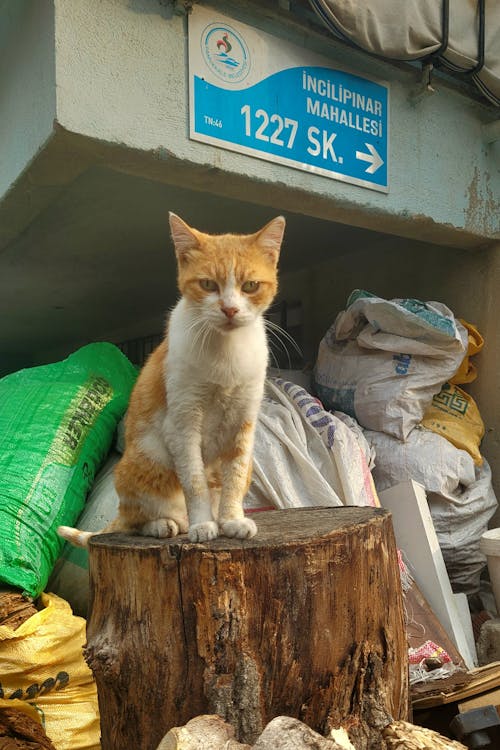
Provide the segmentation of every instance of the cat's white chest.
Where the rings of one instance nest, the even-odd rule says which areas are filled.
[[[263,381],[267,365],[268,353],[263,319],[257,318],[249,325],[224,333],[210,332],[205,336],[199,335],[191,323],[189,312],[181,302],[172,314],[169,332],[169,348],[167,372],[171,378],[177,382],[181,381],[194,387],[214,384],[226,388],[251,386],[254,381]]]
[[[250,389],[240,388],[226,388],[216,385],[206,387],[205,394],[206,401],[204,405],[201,429],[203,449],[203,453],[207,455],[211,453],[211,448],[227,443],[227,436],[233,436],[244,420],[249,419],[255,420],[260,401],[260,389],[254,387]]]
[[[263,321],[258,319],[254,325],[242,327],[226,334],[208,337],[201,342],[190,336],[182,333],[178,318],[171,321],[166,383],[168,408],[164,425],[164,436],[168,447],[184,439],[181,424],[191,423],[192,430],[188,430],[192,440],[199,440],[204,461],[209,463],[228,448],[243,423],[255,423],[263,392],[267,363],[267,344]]]
[[[223,341],[202,355],[199,362],[207,382],[216,384],[226,389],[249,386],[254,382],[264,378],[267,365],[267,349],[265,337],[255,330],[241,329],[231,333],[223,338]]]

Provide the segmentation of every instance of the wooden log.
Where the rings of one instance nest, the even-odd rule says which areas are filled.
[[[251,750],[343,750],[342,746],[338,744],[335,740],[323,737],[298,720],[287,716],[279,716],[272,720],[264,730]]]
[[[407,647],[398,564],[390,513],[380,509],[346,507],[298,509],[259,513],[259,534],[251,540],[218,539],[195,545],[185,537],[163,540],[114,534],[93,537],[89,546],[90,598],[86,656],[97,683],[101,716],[102,750],[154,750],[168,730],[200,714],[218,714],[234,726],[238,741],[252,744],[273,717],[284,714],[299,719],[321,734],[341,724],[348,728],[358,750],[380,747],[380,729],[392,720],[407,719],[408,701]]]
[[[467,747],[461,743],[446,737],[433,730],[419,726],[414,725],[403,721],[399,721],[390,725],[383,730],[383,735],[387,746],[387,750],[413,750],[467,750]]]
[[[0,626],[7,626],[13,630],[17,629],[21,625],[32,616],[38,613],[38,611],[31,597],[25,597],[20,591],[10,588],[0,588]]]
[[[28,704],[17,700],[0,700],[0,750],[56,750],[55,746],[47,736],[35,708]]]
[[[250,745],[237,742],[234,738],[234,728],[218,716],[214,715],[204,715],[192,719],[183,727],[173,727],[162,740],[157,750],[197,750],[201,749],[208,750],[251,750]]]

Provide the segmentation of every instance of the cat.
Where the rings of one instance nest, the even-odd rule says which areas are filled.
[[[115,468],[114,482],[120,500],[117,518],[99,533],[59,526],[58,534],[78,546],[86,546],[92,534],[116,531],[162,538],[187,533],[191,542],[205,542],[221,535],[242,539],[253,537],[257,531],[255,522],[243,514],[243,499],[250,484],[255,425],[263,394],[268,358],[268,348],[263,315],[277,293],[277,267],[286,221],[280,215],[252,235],[210,235],[190,227],[177,215],[169,213],[170,229],[176,255],[180,298],[170,314],[164,339],[147,360],[133,389],[126,418],[124,454]]]

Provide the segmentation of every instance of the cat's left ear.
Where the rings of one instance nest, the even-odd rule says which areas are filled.
[[[274,264],[277,264],[279,257],[282,242],[286,223],[284,216],[278,216],[263,227],[256,235],[256,242],[267,254]]]
[[[172,238],[174,245],[177,258],[181,262],[187,260],[191,251],[199,247],[199,240],[197,236],[196,230],[191,229],[181,218],[172,212],[169,212],[169,220]]]

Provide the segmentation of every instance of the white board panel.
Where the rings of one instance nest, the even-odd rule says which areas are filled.
[[[460,617],[428,506],[425,491],[419,484],[408,480],[378,494],[383,507],[391,511],[397,544],[411,568],[410,572],[428,601],[435,614],[461,654],[468,668],[474,668],[475,657],[470,648],[462,626]]]

